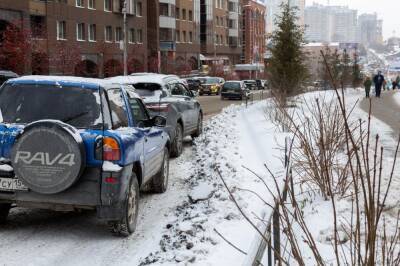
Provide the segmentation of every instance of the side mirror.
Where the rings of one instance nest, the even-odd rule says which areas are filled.
[[[152,121],[152,125],[158,127],[165,127],[167,122],[166,118],[163,116],[155,115],[157,116],[155,116],[151,119]]]

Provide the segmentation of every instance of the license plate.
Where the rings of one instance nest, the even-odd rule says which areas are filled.
[[[1,178],[0,176],[0,191],[27,191],[28,189],[21,181],[21,180],[14,178]]]
[[[235,91],[234,90],[230,90],[229,93],[235,93]]]

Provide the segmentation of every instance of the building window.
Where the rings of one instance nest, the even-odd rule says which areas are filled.
[[[84,0],[76,0],[76,7],[79,7],[84,8]]]
[[[66,22],[64,21],[57,21],[57,39],[60,40],[66,40]]]
[[[143,34],[142,29],[138,29],[137,32],[137,42],[139,43],[143,43]]]
[[[129,28],[129,43],[134,43],[136,42],[135,29],[131,28],[130,30]]]
[[[121,27],[117,27],[115,33],[115,42],[121,42],[123,40],[122,33],[122,29]]]
[[[30,17],[30,21],[32,38],[43,39],[47,38],[46,37],[46,18],[45,16],[41,16],[31,15]]]
[[[176,19],[180,19],[180,10],[177,6],[176,8],[176,11],[175,16],[176,14]]]
[[[76,28],[77,40],[80,41],[84,41],[85,39],[85,24],[83,23],[77,23]]]
[[[94,24],[90,24],[89,27],[89,31],[88,29],[89,35],[89,41],[94,42],[97,40],[96,31],[96,25]]]
[[[136,12],[137,16],[142,16],[142,2],[137,2],[137,3],[136,7],[137,5]]]
[[[91,9],[95,9],[96,7],[96,3],[95,2],[97,1],[93,0],[88,0],[88,8]]]
[[[180,31],[178,30],[176,30],[176,42],[180,42]]]
[[[188,21],[193,21],[193,14],[192,10],[189,10],[188,15],[189,15],[188,19],[190,20]]]
[[[112,38],[113,34],[112,26],[106,26],[105,29],[105,41],[108,42],[112,42]]]
[[[187,40],[186,31],[182,31],[182,36],[183,34],[182,38],[183,36],[183,42],[185,42],[186,44]]]
[[[186,9],[182,9],[182,20],[186,20]]]
[[[104,11],[111,12],[112,10],[112,0],[104,0]]]
[[[192,43],[193,41],[193,34],[191,30],[189,33],[189,42]]]
[[[159,6],[159,14],[162,16],[170,16],[169,13],[169,5],[166,3],[160,3]]]

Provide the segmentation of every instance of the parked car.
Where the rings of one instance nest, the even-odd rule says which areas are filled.
[[[0,86],[9,79],[13,78],[17,78],[18,76],[17,74],[11,71],[4,70],[0,70]]]
[[[249,90],[256,90],[258,88],[256,80],[245,80],[243,81],[246,86]]]
[[[268,85],[266,80],[258,79],[256,81],[258,91],[259,90],[263,90],[267,89]]]
[[[201,88],[201,84],[200,80],[192,78],[186,78],[188,79],[183,79],[188,83],[188,87],[191,91],[196,93],[196,95],[198,94]]]
[[[0,90],[0,108],[2,115],[0,126],[1,144],[0,154],[2,158],[0,168],[0,221],[4,221],[12,205],[34,208],[42,208],[65,211],[84,209],[96,210],[98,218],[107,221],[112,232],[119,235],[127,236],[135,230],[138,214],[139,190],[144,187],[158,193],[166,191],[168,185],[170,140],[163,128],[167,122],[163,116],[150,116],[140,97],[130,88],[97,79],[62,77],[28,76],[7,81]]]
[[[222,87],[221,92],[221,100],[228,99],[238,99],[242,100],[248,98],[249,96],[249,91],[244,82],[242,81],[226,81]]]
[[[169,75],[153,74],[154,75],[134,76],[121,76],[108,79],[112,82],[128,85],[132,85],[135,89],[136,93],[140,95],[150,111],[150,115],[164,115],[167,119],[167,124],[166,128],[171,140],[171,155],[175,157],[179,156],[182,152],[183,148],[183,138],[186,136],[197,137],[201,134],[203,125],[203,113],[200,104],[196,99],[194,94],[185,86],[181,79],[173,75]]]
[[[225,81],[224,79],[217,77],[200,77],[202,78],[197,78],[200,80],[201,84],[201,89],[200,87],[199,95],[205,95],[203,94],[211,95],[213,94],[218,95],[220,94],[220,90]]]

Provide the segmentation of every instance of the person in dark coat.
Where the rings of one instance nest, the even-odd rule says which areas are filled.
[[[366,98],[369,98],[369,96],[372,84],[372,81],[370,77],[367,77],[365,81],[364,80],[364,85],[366,96]]]
[[[385,79],[381,71],[378,71],[378,74],[374,77],[373,81],[375,85],[375,89],[376,97],[380,98],[382,87],[384,83]]]

